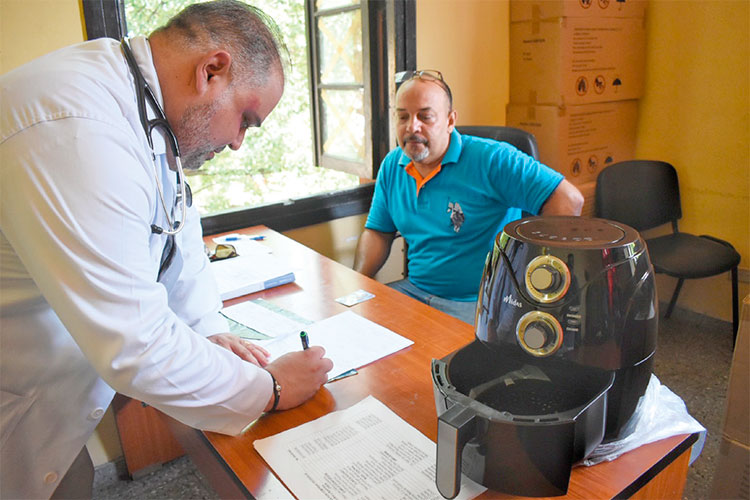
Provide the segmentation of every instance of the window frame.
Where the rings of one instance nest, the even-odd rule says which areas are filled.
[[[381,161],[393,145],[390,138],[394,137],[390,118],[389,99],[393,84],[393,73],[416,66],[416,13],[415,0],[396,0],[392,2],[368,1],[368,26],[378,26],[378,30],[369,29],[369,52],[377,56],[376,64],[370,64],[370,80],[379,82],[373,88],[372,94],[377,96],[377,109],[373,105],[372,114],[372,158],[374,179]],[[210,235],[256,225],[264,225],[276,231],[283,231],[368,212],[374,189],[374,183],[369,182],[355,188],[310,196],[202,217],[204,235]],[[87,40],[104,37],[121,39],[127,31],[123,0],[81,0]],[[392,37],[384,41],[378,37],[392,32]]]

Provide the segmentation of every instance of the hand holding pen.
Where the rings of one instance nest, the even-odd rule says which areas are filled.
[[[328,379],[327,373],[333,368],[333,362],[329,359],[324,357],[326,352],[322,346],[310,346],[308,333],[304,331],[299,333],[302,345],[302,351],[292,351],[279,357],[265,367],[270,372],[282,390],[276,390],[267,407],[279,410],[295,407],[313,396],[317,391]],[[271,406],[275,401],[275,407]],[[276,398],[277,393],[281,394]]]

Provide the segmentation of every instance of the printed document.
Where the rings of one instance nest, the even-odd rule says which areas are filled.
[[[412,341],[351,311],[341,313],[303,327],[308,335],[310,346],[319,345],[325,348],[326,352],[325,356],[333,361],[333,367],[329,374],[329,380],[351,370],[356,369],[413,344]],[[280,335],[270,340],[254,340],[253,342],[270,351],[270,362],[285,353],[301,350],[300,331],[296,330],[290,333]]]
[[[255,441],[254,447],[295,496],[301,500],[326,498],[332,500],[366,499],[408,499],[443,500],[435,485],[436,445],[429,439],[374,397],[370,396],[346,410],[331,413],[318,419],[273,436]],[[463,475],[458,499],[472,499],[487,489]]]

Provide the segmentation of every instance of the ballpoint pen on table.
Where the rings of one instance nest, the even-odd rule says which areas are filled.
[[[309,338],[306,332],[305,331],[301,331],[300,333],[300,337],[303,349],[304,350],[308,349],[309,347]]]
[[[247,239],[257,241],[261,241],[265,239],[265,236],[261,235],[257,235],[259,236],[230,236],[223,239],[226,241],[237,241],[243,239]]]

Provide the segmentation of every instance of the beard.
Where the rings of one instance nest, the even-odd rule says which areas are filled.
[[[218,109],[218,103],[212,103],[193,106],[186,109],[176,126],[174,132],[177,138],[181,152],[182,167],[186,170],[198,170],[208,159],[208,155],[221,147],[211,143],[210,123]]]
[[[409,158],[414,162],[420,162],[424,160],[428,157],[430,153],[429,144],[427,140],[421,137],[414,135],[406,136],[403,141],[404,145],[402,149]],[[414,142],[424,145],[420,152],[416,153],[411,153],[408,149]]]

